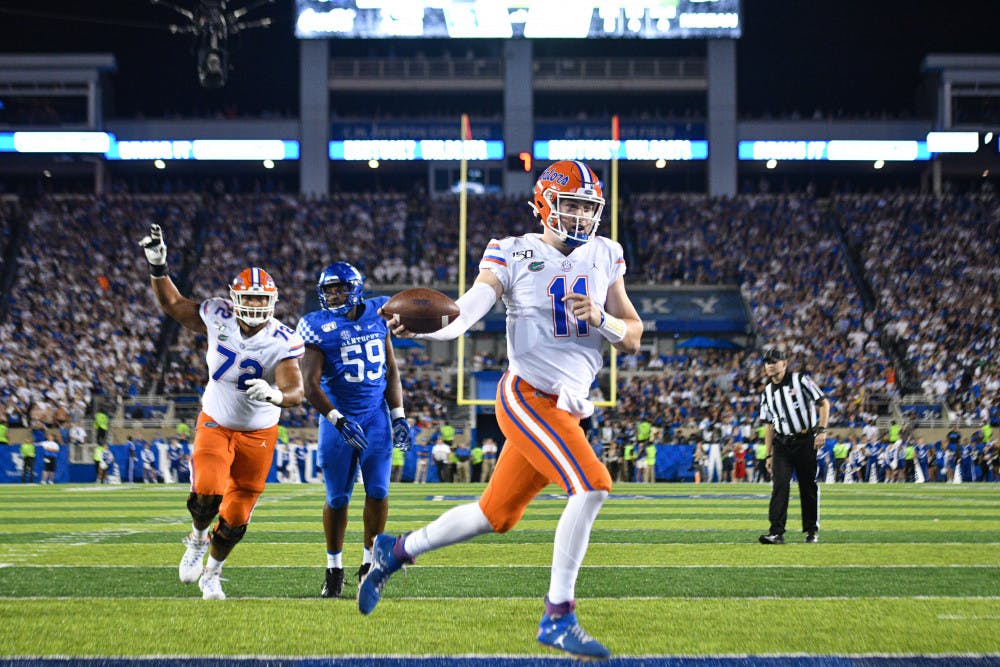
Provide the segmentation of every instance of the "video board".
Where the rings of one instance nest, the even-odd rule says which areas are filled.
[[[473,38],[515,39],[522,38],[699,39],[710,38],[738,38],[741,33],[740,0],[663,0],[638,2],[631,0],[610,0],[561,2],[549,0],[296,0],[296,37],[308,39],[342,38]]]

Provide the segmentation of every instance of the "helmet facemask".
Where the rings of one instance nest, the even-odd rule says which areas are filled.
[[[549,188],[542,194],[548,203],[551,211],[548,217],[544,222],[549,227],[562,243],[569,247],[580,247],[596,235],[605,203],[604,199],[591,189],[575,193],[565,193]],[[582,215],[565,212],[561,212],[562,203],[568,201],[587,202],[595,205],[592,215]]]
[[[331,278],[318,285],[317,289],[319,302],[322,308],[337,314],[342,314],[348,312],[355,307],[361,302],[362,285],[362,281],[358,280],[354,280],[342,281],[336,278]],[[344,302],[336,306],[331,306],[328,301],[328,295],[326,291],[329,287],[335,287],[339,288],[339,292],[344,296]]]
[[[325,268],[321,273],[317,282],[317,294],[319,303],[322,308],[339,315],[347,313],[362,302],[365,278],[359,270],[347,262],[337,262]],[[339,294],[345,297],[343,303],[331,307],[325,290],[333,286],[339,287]]]
[[[276,290],[269,291],[261,286],[253,286],[242,290],[230,289],[230,296],[235,308],[237,318],[249,326],[254,327],[264,324],[273,317],[275,305],[278,299],[278,295]],[[243,301],[248,297],[266,297],[266,304],[262,306],[250,305]]]

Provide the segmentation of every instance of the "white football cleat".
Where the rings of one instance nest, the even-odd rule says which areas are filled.
[[[203,600],[225,600],[226,596],[221,586],[221,571],[210,572],[206,571],[201,576],[198,581],[198,585],[203,594]]]
[[[210,545],[210,539],[206,536],[205,540],[200,539],[192,533],[182,541],[187,546],[179,566],[179,578],[182,583],[188,584],[195,583],[203,573],[203,562]]]

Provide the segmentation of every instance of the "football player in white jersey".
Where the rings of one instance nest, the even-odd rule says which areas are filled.
[[[305,393],[298,362],[305,352],[301,336],[272,317],[279,293],[270,275],[258,267],[244,269],[230,285],[230,300],[211,297],[200,304],[182,296],[167,273],[167,251],[159,225],[152,224],[149,235],[140,241],[150,266],[152,289],[162,310],[181,325],[208,338],[207,362],[210,378],[205,389],[193,447],[191,492],[186,505],[192,517],[192,532],[185,541],[187,548],[179,566],[179,579],[186,584],[197,581],[205,599],[226,599],[219,582],[223,562],[245,533],[254,506],[264,488],[275,452],[281,408],[300,405]],[[220,517],[209,537],[209,528],[216,515]],[[207,563],[202,562],[210,547]]]
[[[621,244],[595,234],[605,202],[596,173],[583,162],[561,161],[549,166],[537,180],[531,205],[542,226],[542,232],[490,241],[480,264],[480,272],[473,286],[459,298],[460,316],[443,330],[419,337],[447,341],[463,334],[502,298],[507,308],[507,346],[509,366],[498,387],[495,413],[506,440],[490,482],[479,501],[453,508],[425,527],[399,538],[380,534],[374,544],[374,563],[359,591],[359,610],[366,614],[373,610],[390,575],[422,553],[490,532],[507,532],[518,522],[530,501],[549,483],[559,484],[570,496],[556,530],[550,585],[537,635],[540,643],[583,658],[606,659],[611,652],[581,628],[574,615],[576,578],[588,546],[591,527],[611,487],[610,475],[591,447],[579,422],[594,412],[588,394],[601,365],[604,339],[626,354],[638,352],[643,325],[624,288],[625,263]],[[411,336],[402,325],[391,324],[394,335]]]

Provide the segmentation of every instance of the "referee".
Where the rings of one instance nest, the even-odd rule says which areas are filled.
[[[783,351],[770,346],[763,354],[764,373],[768,381],[761,395],[760,419],[765,423],[766,466],[772,477],[773,483],[769,509],[770,531],[758,538],[761,544],[783,544],[789,497],[790,483],[793,471],[797,474],[803,527],[807,543],[818,543],[818,513],[819,493],[816,481],[817,467],[817,450],[825,444],[825,433],[830,411],[829,401],[811,378],[799,372],[787,373],[787,354]]]

